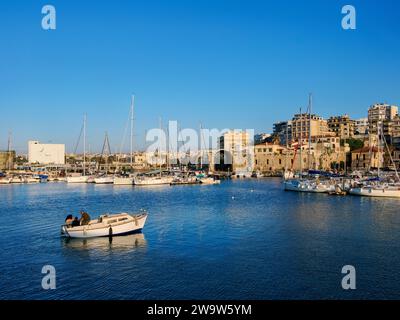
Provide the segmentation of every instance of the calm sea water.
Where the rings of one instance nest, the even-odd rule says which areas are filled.
[[[325,299],[336,298],[345,299],[400,298],[400,200],[376,199],[284,192],[279,179],[227,181],[218,186],[137,187],[105,185],[69,185],[62,183],[0,186],[0,253],[0,299]],[[141,208],[148,209],[149,216],[142,234],[116,238],[111,243],[107,238],[67,241],[58,235],[66,214],[78,215],[79,209],[85,209],[93,216],[107,212],[135,211]],[[342,267],[349,264],[355,266],[357,273],[357,290],[345,292],[341,287]],[[53,265],[56,269],[56,290],[46,290],[41,287],[43,265]]]

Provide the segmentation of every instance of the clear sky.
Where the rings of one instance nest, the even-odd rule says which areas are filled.
[[[324,117],[346,113],[355,118],[366,116],[368,106],[376,102],[400,103],[400,2],[396,0],[341,1],[331,0],[249,1],[222,0],[106,1],[48,0],[44,1],[2,0],[0,4],[0,148],[6,148],[8,131],[12,130],[14,147],[20,152],[26,151],[28,139],[67,144],[67,150],[71,151],[78,137],[84,112],[88,117],[88,139],[92,151],[100,151],[105,131],[109,133],[112,150],[116,150],[121,141],[129,110],[131,93],[136,96],[135,127],[137,146],[143,146],[145,130],[158,126],[158,119],[179,121],[182,127],[198,128],[200,121],[206,128],[253,128],[257,132],[270,132],[274,122],[290,118],[301,106],[306,107],[308,92],[314,92],[314,111]],[[357,12],[357,30],[344,31],[341,27],[341,7],[346,4],[355,5]],[[53,4],[57,11],[57,30],[46,31],[41,28],[41,9],[44,4]]]

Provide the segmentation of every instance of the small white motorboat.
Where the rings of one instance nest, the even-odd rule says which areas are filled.
[[[144,211],[139,214],[133,215],[127,213],[109,214],[101,215],[98,219],[92,220],[86,225],[75,226],[67,225],[61,225],[61,235],[71,238],[84,238],[105,237],[120,236],[140,232],[143,228],[148,215],[145,211]]]

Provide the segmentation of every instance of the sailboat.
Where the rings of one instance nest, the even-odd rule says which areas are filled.
[[[142,186],[163,185],[167,184],[169,185],[174,182],[174,177],[173,175],[169,175],[169,170],[167,175],[163,175],[162,164],[162,160],[161,143],[157,151],[157,155],[159,164],[159,170],[154,171],[140,176],[136,176],[134,179],[134,185],[138,186]],[[160,130],[162,129],[161,118],[160,120]]]
[[[311,193],[326,193],[330,191],[331,187],[329,184],[319,181],[319,179],[303,179],[303,158],[302,154],[303,150],[303,120],[301,120],[300,125],[300,136],[298,142],[291,145],[295,147],[295,151],[291,170],[285,169],[284,175],[284,189],[287,191],[308,192]],[[312,99],[312,95],[310,92],[309,97],[309,101],[306,116],[308,113],[308,170],[310,170],[311,164],[311,121]],[[293,169],[297,153],[297,149],[299,149],[300,171],[300,179],[294,178]],[[302,108],[300,108],[300,117],[303,117]],[[288,132],[286,127],[286,140],[288,140]],[[287,155],[286,156],[286,167],[287,165]],[[288,155],[288,143],[287,145],[287,153]]]
[[[83,175],[72,175],[67,177],[66,180],[67,183],[87,183],[89,178],[89,176],[86,176],[86,114],[84,115],[83,128],[83,146],[84,150],[83,159]]]
[[[131,171],[133,168],[133,131],[134,111],[134,97],[133,94],[131,98],[130,119],[130,159]],[[127,177],[114,175],[113,182],[116,185],[133,185],[134,179],[131,177]]]
[[[378,126],[378,155],[379,159],[378,166],[378,178],[380,178],[380,168],[383,158],[380,151],[381,147],[380,145],[383,141],[387,148],[390,159],[395,170],[395,174],[398,181],[398,183],[385,183],[379,182],[375,184],[362,184],[357,187],[351,188],[349,192],[350,194],[359,196],[374,197],[396,198],[400,198],[400,179],[393,159],[382,130],[379,125]],[[381,133],[379,133],[380,129],[381,129]]]

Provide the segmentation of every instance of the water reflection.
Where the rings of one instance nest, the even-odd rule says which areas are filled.
[[[147,242],[145,238],[143,233],[134,234],[125,236],[107,238],[109,237],[103,237],[86,239],[68,238],[62,238],[62,244],[63,248],[67,249],[82,250],[99,250],[107,252],[110,251],[125,251],[127,252],[139,249],[145,249],[147,246]]]

